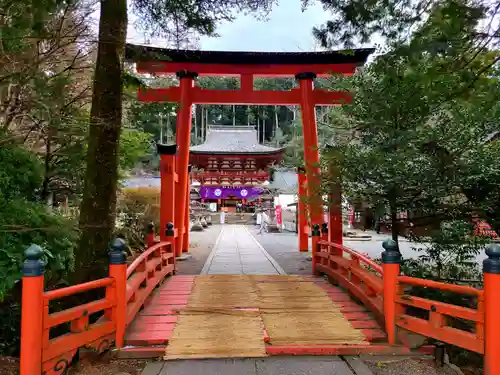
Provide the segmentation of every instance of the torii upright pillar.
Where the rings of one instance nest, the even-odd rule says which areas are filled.
[[[309,252],[309,240],[308,235],[309,235],[307,207],[306,200],[307,202],[307,183],[306,176],[304,168],[297,168],[298,188],[297,215],[298,221],[297,225],[298,231],[298,246],[300,252]]]
[[[160,205],[160,230],[159,228],[160,241],[166,241],[167,239],[166,233],[167,223],[174,223],[175,205],[175,162],[177,150],[177,144],[171,145],[157,144],[157,150],[160,155],[160,176],[161,182]]]
[[[185,227],[188,200],[189,184],[189,170],[188,172],[191,136],[192,108],[192,95],[194,80],[197,76],[197,73],[186,71],[181,71],[176,73],[180,81],[180,94],[179,107],[177,112],[176,131],[176,139],[179,148],[177,162],[178,188],[175,192],[176,198],[175,211],[175,223],[179,228],[177,237],[176,250],[178,252],[183,250],[187,244],[184,244],[184,233],[190,229]]]
[[[316,77],[315,73],[304,72],[295,75],[299,83],[300,97],[300,103],[302,120],[304,144],[304,154],[308,188],[307,189],[309,204],[309,212],[311,219],[311,229],[317,224],[319,228],[323,222],[323,209],[322,200],[320,192],[320,172],[318,140],[313,87],[313,82]],[[312,267],[313,273],[316,273],[316,257],[318,236],[312,236]]]
[[[184,224],[185,230],[183,235],[184,235],[182,252],[186,254],[189,250],[190,238],[189,232],[190,228],[190,198],[191,176],[191,172],[192,166],[188,164],[188,187],[186,193],[187,199],[186,197],[185,217]]]

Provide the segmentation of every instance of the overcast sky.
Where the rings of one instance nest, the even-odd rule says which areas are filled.
[[[328,18],[328,14],[318,5],[310,6],[305,12],[301,11],[300,0],[281,0],[279,6],[275,6],[273,12],[264,21],[260,21],[251,16],[240,16],[233,22],[220,25],[217,30],[219,37],[215,38],[201,37],[201,49],[206,50],[260,51],[279,52],[314,51],[316,46],[312,33],[312,27],[324,23]],[[131,25],[128,32],[130,43],[144,44],[144,37]],[[163,44],[161,40],[152,40],[151,44],[159,47]]]

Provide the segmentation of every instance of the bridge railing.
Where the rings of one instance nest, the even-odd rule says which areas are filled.
[[[395,298],[396,316],[395,326],[444,342],[484,355],[484,319],[485,315],[484,306],[484,291],[472,287],[441,283],[412,277],[398,276],[397,281],[399,287]],[[405,286],[420,287],[474,297],[477,301],[477,308],[468,308],[456,305],[410,295],[405,293]],[[455,325],[451,326],[449,317],[473,322],[474,327],[471,331]],[[411,315],[406,311],[409,306],[426,312],[424,318]]]
[[[149,247],[127,267],[124,240],[118,239],[112,242],[109,257],[109,277],[50,291],[44,291],[44,263],[41,259],[44,250],[33,244],[26,252],[26,260],[23,266],[21,332],[21,352],[20,375],[59,375],[65,371],[80,348],[87,348],[100,353],[110,348],[114,341],[116,349],[123,347],[126,329],[153,290],[168,276],[175,272],[174,229],[170,222],[166,231],[166,240]],[[61,299],[98,289],[104,289],[103,297],[58,312],[50,312],[51,303]],[[69,329],[62,334],[53,333],[53,329],[62,325],[69,325]]]
[[[341,286],[346,289],[357,298],[374,313],[377,319],[382,322],[384,321],[383,312],[383,271],[382,267],[366,256],[349,248],[323,240],[318,242],[316,267],[318,271],[331,277]]]
[[[327,232],[324,228],[321,234],[322,239],[316,238],[316,267],[315,272],[327,275],[357,298],[374,313],[375,317],[383,321],[390,345],[395,344],[400,336],[396,329],[400,328],[468,350],[485,355],[485,375],[500,375],[500,320],[497,316],[500,310],[500,245],[488,245],[486,252],[488,257],[483,263],[484,289],[478,289],[468,286],[450,284],[400,275],[401,255],[394,241],[388,240],[383,243],[382,266],[356,251],[327,241]],[[476,308],[465,307],[421,297],[409,295],[408,288],[418,287],[476,298]],[[470,325],[461,325],[453,324],[453,320],[470,321]],[[420,316],[411,312],[411,308],[426,312]],[[318,228],[312,234],[320,237]]]

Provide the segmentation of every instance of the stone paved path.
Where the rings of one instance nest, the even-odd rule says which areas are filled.
[[[218,239],[202,270],[201,274],[287,274],[278,264],[254,238],[245,226],[241,225],[223,225]]]
[[[148,366],[142,375],[361,375],[364,373],[353,372],[346,363],[340,357],[283,357],[279,358],[249,359],[184,360],[165,362],[158,362]]]

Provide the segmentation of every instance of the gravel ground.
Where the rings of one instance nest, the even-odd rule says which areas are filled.
[[[94,354],[90,354],[76,363],[73,363],[67,372],[67,375],[126,375],[140,375],[145,367],[146,367],[147,361],[143,360],[116,360],[110,359],[109,353],[106,353],[101,356]],[[0,356],[0,375],[19,375],[19,358],[5,357]]]
[[[10,357],[4,356],[0,356],[0,375],[18,375],[19,373],[19,359],[17,358]]]
[[[202,232],[190,232],[190,247],[189,254],[192,256],[185,260],[177,262],[177,275],[196,275],[200,273],[207,259],[213,248],[221,230],[220,225],[211,225]]]
[[[457,375],[457,373],[452,369],[446,366],[440,367],[432,360],[422,359],[405,358],[400,360],[396,359],[388,361],[380,361],[364,359],[364,361],[373,373],[375,375]]]
[[[311,274],[311,261],[307,259],[309,255],[308,253],[302,253],[297,250],[297,238],[295,233],[283,232],[285,233],[264,233],[261,235],[258,234],[258,228],[254,226],[249,226],[248,228],[250,232],[260,244],[269,254],[284,270],[288,274],[293,274],[297,275],[302,274]]]
[[[67,375],[140,375],[148,363],[146,360],[117,360],[111,359],[109,353],[106,353],[101,356],[95,354],[91,354],[78,362],[74,363],[68,370]]]

